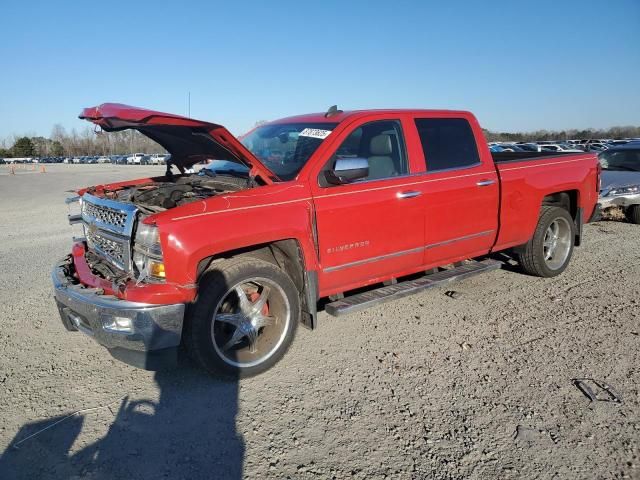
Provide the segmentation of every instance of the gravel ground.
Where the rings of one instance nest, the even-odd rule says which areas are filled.
[[[185,360],[176,370],[159,373],[141,371],[118,362],[88,337],[64,331],[53,301],[49,276],[51,265],[69,251],[71,231],[66,222],[66,189],[160,172],[162,168],[101,165],[48,165],[46,174],[19,168],[14,176],[0,166],[0,479],[277,478],[397,478],[408,479],[501,478],[640,478],[639,333],[640,227],[620,222],[601,222],[585,226],[585,240],[565,274],[552,280],[525,276],[512,269],[498,271],[451,285],[458,295],[445,295],[447,289],[436,289],[339,319],[322,314],[317,332],[301,329],[288,355],[268,373],[236,383],[208,377]],[[608,382],[623,398],[623,404],[601,401],[591,403],[571,382],[581,376]],[[32,434],[64,418],[61,422],[30,438]]]

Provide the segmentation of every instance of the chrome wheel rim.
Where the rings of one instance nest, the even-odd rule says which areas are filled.
[[[291,320],[290,305],[284,290],[274,281],[260,277],[255,277],[240,282],[228,289],[216,307],[211,324],[211,336],[215,351],[223,361],[231,366],[243,368],[259,365],[269,359],[280,347],[284,341]]]
[[[571,228],[569,222],[563,218],[557,218],[550,224],[545,233],[543,244],[543,258],[548,268],[552,270],[558,270],[564,265],[570,253],[572,240],[571,235]]]

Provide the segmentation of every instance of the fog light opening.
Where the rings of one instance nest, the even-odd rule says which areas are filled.
[[[110,331],[130,333],[133,331],[133,323],[131,318],[117,316],[113,316],[105,320],[103,324],[105,330],[110,330]]]

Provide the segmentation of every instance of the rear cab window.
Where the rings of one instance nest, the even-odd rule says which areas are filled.
[[[469,168],[481,165],[477,144],[469,120],[462,118],[416,118],[414,122],[418,132],[425,159],[427,172],[435,172]]]

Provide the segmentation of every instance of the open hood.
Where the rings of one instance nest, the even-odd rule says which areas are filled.
[[[279,178],[263,164],[224,127],[217,124],[121,104],[106,103],[96,107],[85,108],[78,117],[87,120],[99,126],[106,132],[134,129],[158,143],[171,154],[171,165],[176,165],[181,171],[203,160],[216,159],[236,161],[249,167],[251,176],[259,177],[268,185]]]

